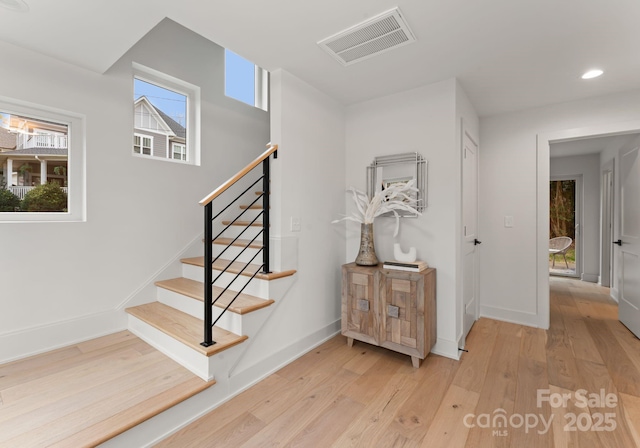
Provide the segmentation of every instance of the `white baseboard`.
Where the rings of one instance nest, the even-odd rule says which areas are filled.
[[[619,290],[616,288],[611,287],[610,290],[610,297],[617,303],[619,303]]]
[[[534,313],[524,313],[524,312],[489,306],[481,305],[480,310],[480,316],[492,319],[528,326],[538,328],[540,320],[538,315]]]
[[[594,283],[598,283],[599,281],[599,276],[598,274],[594,274],[582,273],[581,276],[581,280],[584,281]]]
[[[437,338],[436,343],[430,352],[439,355],[456,360],[460,360],[460,351],[458,350],[459,346],[457,341],[448,340],[441,338]]]
[[[88,315],[35,327],[23,329],[0,335],[0,364],[24,358],[82,342],[126,329],[128,324],[125,311],[112,310],[104,312]]]
[[[341,329],[341,320],[338,320],[280,350],[272,355],[241,371],[237,372],[232,372],[230,382],[234,389],[242,388],[240,391],[249,386],[243,386],[241,385],[254,384],[274,372],[287,365],[329,339],[340,333]]]

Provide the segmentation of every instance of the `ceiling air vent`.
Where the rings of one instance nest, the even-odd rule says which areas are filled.
[[[415,42],[415,37],[404,20],[398,8],[395,8],[318,42],[321,47],[342,64],[346,66],[410,43]]]

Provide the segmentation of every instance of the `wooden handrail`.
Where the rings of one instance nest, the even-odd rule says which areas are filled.
[[[224,183],[199,202],[200,205],[205,206],[229,188],[272,154],[278,149],[278,145],[271,145],[265,152]]]

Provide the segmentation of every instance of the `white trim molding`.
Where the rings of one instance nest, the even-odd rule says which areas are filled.
[[[124,311],[111,310],[109,311],[87,315],[35,327],[27,328],[3,334],[0,334],[0,364],[13,361],[93,339],[127,329],[127,319]]]

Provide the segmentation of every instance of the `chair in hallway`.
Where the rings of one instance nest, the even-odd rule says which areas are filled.
[[[555,260],[557,254],[562,254],[566,265],[567,269],[569,268],[568,263],[566,257],[566,253],[572,243],[572,238],[565,236],[561,236],[550,239],[549,244],[549,253],[553,255],[552,268],[555,268]]]

